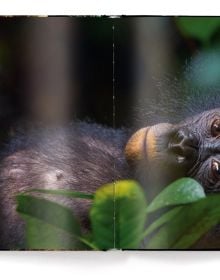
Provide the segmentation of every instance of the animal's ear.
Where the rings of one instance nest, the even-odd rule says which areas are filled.
[[[174,129],[174,126],[168,123],[161,123],[156,125],[143,128],[134,133],[129,140],[125,148],[125,156],[128,163],[134,165],[138,164],[141,160],[147,160],[151,162],[158,159],[158,157],[166,158],[168,144],[170,139],[170,136]]]

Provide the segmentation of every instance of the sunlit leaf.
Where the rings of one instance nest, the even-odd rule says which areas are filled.
[[[120,181],[103,186],[96,193],[90,214],[93,234],[94,243],[101,249],[120,248],[127,249],[137,249],[140,243],[146,219],[146,210],[147,205],[144,194],[140,186],[134,181],[128,180],[126,181]]]
[[[177,205],[191,203],[196,201],[205,197],[204,189],[203,188],[198,182],[193,179],[189,178],[181,178],[172,183],[162,191],[159,194],[150,204],[147,209],[148,213],[152,212],[164,207]]]

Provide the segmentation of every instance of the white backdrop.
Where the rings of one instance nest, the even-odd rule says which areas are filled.
[[[220,252],[215,251],[211,252],[195,252],[191,251],[185,252],[169,252],[163,251],[151,252],[153,251],[137,252],[133,251],[127,252],[110,252],[0,252],[0,267],[1,279],[29,279],[33,280],[46,279],[60,280],[75,279],[103,280],[122,279],[130,280],[145,279],[179,280],[194,279],[204,280],[218,279],[220,263]]]
[[[220,271],[220,252],[215,251],[211,252],[140,252],[131,252],[0,252],[0,275],[1,279],[29,279],[33,280],[38,279],[49,279],[58,280],[78,279],[101,280],[116,279],[136,280],[143,279],[182,280],[192,279],[207,280],[218,279]],[[218,0],[202,1],[178,0],[156,0],[152,1],[142,0],[129,1],[109,0],[82,0],[78,1],[68,0],[57,1],[53,0],[36,1],[24,0],[0,0],[0,14],[9,15],[25,15],[29,14],[34,15],[45,15],[49,14],[72,15],[89,14],[102,15],[106,14],[111,15],[131,14],[136,15],[205,15],[220,15],[220,5]]]

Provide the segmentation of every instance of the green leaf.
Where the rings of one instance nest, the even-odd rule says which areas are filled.
[[[146,220],[146,210],[147,205],[143,191],[137,182],[130,180],[126,180],[124,181],[118,181],[114,183],[103,186],[96,192],[93,204],[90,213],[94,243],[101,249],[108,249],[112,248],[125,249],[138,249]]]
[[[31,216],[25,215],[21,215],[25,221],[26,223],[26,245],[28,249],[35,250],[60,250],[67,249],[65,250],[75,249],[79,249],[82,247],[78,239],[74,238],[74,236],[63,230],[50,224],[45,223],[38,219],[30,217]]]
[[[94,197],[94,195],[93,194],[89,194],[81,192],[79,192],[68,190],[60,190],[42,189],[33,189],[29,190],[25,193],[31,193],[33,192],[38,193],[42,193],[55,195],[59,195],[67,197],[81,198],[86,199],[93,199]]]
[[[79,224],[72,212],[72,210],[63,206],[45,199],[40,198],[31,196],[29,195],[21,194],[17,196],[17,210],[21,215],[24,219],[26,223],[26,233],[27,245],[29,249],[71,249],[77,247],[79,242],[77,240],[81,237],[81,232]]]
[[[156,234],[152,238],[149,243],[147,247],[149,249],[185,249],[189,248],[214,226],[220,222],[220,195],[216,194],[215,195],[211,195],[192,204],[182,206],[182,208],[170,221],[160,228]]]
[[[193,179],[189,178],[182,178],[178,180],[177,180],[164,189],[150,204],[147,209],[148,213],[152,212],[164,207],[177,205],[191,203],[196,201],[205,197],[205,194],[203,188],[198,182]]]
[[[182,208],[182,206],[178,206],[180,207],[175,207],[175,208],[170,210],[166,212],[157,219],[151,224],[149,225],[145,231],[142,236],[144,236],[141,238],[145,238],[157,229],[163,225],[168,222],[175,217],[175,216]]]
[[[220,18],[218,17],[180,17],[178,18],[177,19],[177,24],[182,32],[185,36],[192,37],[201,41],[204,43],[210,42],[209,41],[214,33],[219,29],[220,25]]]

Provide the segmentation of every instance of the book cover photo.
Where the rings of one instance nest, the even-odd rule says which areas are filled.
[[[126,17],[120,16],[104,17],[34,17],[0,17],[0,250],[166,250],[220,250],[220,56],[220,17],[182,17],[140,16]]]

